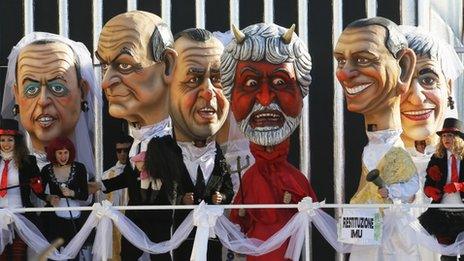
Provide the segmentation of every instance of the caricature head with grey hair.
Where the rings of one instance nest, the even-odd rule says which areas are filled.
[[[428,144],[437,144],[438,138],[435,134],[443,124],[447,109],[451,107],[452,103],[448,102],[448,97],[452,97],[453,88],[453,81],[463,72],[463,66],[453,47],[443,40],[420,28],[411,26],[400,26],[401,31],[404,33],[410,47],[414,51],[417,56],[416,65],[410,87],[407,93],[403,94],[400,107],[401,109],[401,119],[403,130],[402,138],[407,147],[413,147],[416,141],[427,141]]]
[[[294,25],[289,29],[273,24],[258,23],[247,27],[241,31],[233,27],[234,39],[225,49],[221,59],[221,76],[224,93],[231,102],[231,108],[240,129],[251,142],[264,146],[272,146],[280,143],[289,137],[299,124],[303,102],[303,97],[307,95],[311,81],[310,71],[312,66],[311,59],[306,47],[302,41],[294,32]]]

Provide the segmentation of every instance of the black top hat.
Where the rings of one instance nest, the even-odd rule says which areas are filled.
[[[0,135],[4,134],[9,135],[21,135],[20,131],[19,133],[18,121],[17,121],[13,119],[0,119]]]
[[[444,133],[452,133],[459,136],[463,139],[464,139],[464,123],[461,121],[457,119],[453,118],[446,118],[444,122],[442,130],[435,132],[439,135],[440,135]]]

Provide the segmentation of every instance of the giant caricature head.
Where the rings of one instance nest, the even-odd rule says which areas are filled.
[[[22,38],[12,50],[8,58],[8,68],[2,104],[2,117],[13,117],[12,112],[13,105],[16,103],[19,110],[19,118],[22,126],[27,132],[26,136],[33,152],[42,152],[52,139],[59,137],[67,137],[77,143],[77,159],[86,165],[92,176],[94,172],[93,148],[95,108],[99,107],[101,101],[100,88],[96,86],[91,55],[84,44],[69,39],[59,35],[40,32],[34,32]],[[46,163],[41,161],[46,159],[38,158],[39,165]]]
[[[452,87],[453,82],[462,72],[463,68],[462,64],[453,47],[444,41],[419,28],[410,26],[405,26],[400,28],[405,35],[409,45],[417,55],[417,59],[412,81],[408,92],[402,96],[401,111],[401,118],[403,129],[403,140],[406,146],[413,146],[414,141],[429,140],[438,137],[434,134],[443,124],[448,102],[448,97],[452,95]]]
[[[408,47],[406,39],[399,30],[397,25],[390,20],[380,17],[361,19],[353,22],[346,27],[339,38],[334,51],[334,56],[338,63],[336,75],[345,92],[348,110],[366,115],[373,114],[387,110],[398,100],[400,95],[406,92],[409,86],[414,66],[415,57],[413,52]]]
[[[96,55],[102,64],[103,78],[102,87],[109,102],[109,112],[111,116],[124,119],[139,126],[144,126],[156,123],[166,118],[168,114],[167,109],[167,93],[176,56],[172,49],[173,37],[167,25],[156,15],[141,11],[132,11],[115,16],[105,24],[100,35]]]
[[[254,143],[264,146],[270,146],[278,144],[287,139],[299,124],[303,102],[303,97],[307,95],[311,79],[310,73],[311,67],[311,57],[301,39],[293,32],[294,28],[287,29],[274,24],[265,24],[261,23],[249,26],[240,31],[234,27],[235,39],[227,46],[221,58],[221,69],[224,92],[231,102],[231,109],[241,131]]]
[[[229,104],[223,93],[220,74],[221,62],[220,58],[223,51],[223,44],[208,31],[203,29],[188,29],[177,34],[175,38],[174,48],[178,55],[178,61],[176,65],[170,91],[169,107],[169,111],[176,133],[176,139],[182,141],[196,141],[205,140],[217,133],[226,120],[229,108]]]

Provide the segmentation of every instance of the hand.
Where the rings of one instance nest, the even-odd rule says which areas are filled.
[[[66,197],[73,197],[75,196],[75,192],[67,187],[64,186],[59,188],[61,189],[63,195]]]
[[[245,217],[246,213],[245,209],[241,208],[240,208],[238,212],[239,217]]]
[[[223,196],[220,192],[216,191],[212,196],[212,203],[215,204],[221,204],[222,200],[223,200]]]
[[[102,186],[99,182],[88,182],[88,192],[89,194],[93,194],[100,190],[101,190]]]
[[[380,188],[379,190],[378,188],[378,193],[379,193],[381,197],[385,199],[388,198],[389,194],[387,189],[385,188]]]
[[[285,190],[283,198],[283,203],[288,204],[291,202],[292,197],[291,192],[290,194],[287,190],[286,192]]]
[[[195,193],[192,192],[184,194],[183,198],[182,199],[183,204],[186,205],[190,205],[194,204],[194,194]]]
[[[444,186],[444,192],[447,193],[453,193],[461,190],[461,183],[457,183],[453,182],[451,183],[449,183]]]
[[[60,197],[56,195],[48,195],[46,198],[47,201],[51,203],[50,204],[54,207],[58,207],[60,201]]]
[[[434,187],[430,186],[425,186],[424,188],[424,192],[426,196],[433,199],[433,201],[438,202],[439,202],[442,196],[442,192],[438,189]]]

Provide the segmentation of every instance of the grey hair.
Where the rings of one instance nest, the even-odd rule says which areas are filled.
[[[155,62],[159,62],[163,61],[164,55],[164,53],[168,48],[171,49],[173,48],[173,36],[167,24],[163,23],[161,23],[155,26],[155,28],[153,35],[152,33],[151,41],[153,54],[153,58]]]
[[[408,48],[408,43],[404,35],[400,31],[399,26],[390,20],[383,17],[375,17],[371,18],[360,19],[355,21],[349,24],[345,29],[352,28],[359,28],[374,25],[380,26],[386,29],[385,45],[394,58],[398,58],[399,52],[407,48]]]
[[[290,61],[293,65],[298,83],[303,97],[307,95],[309,91],[309,87],[311,80],[310,72],[312,67],[311,57],[306,47],[301,39],[294,33],[290,43],[286,44],[282,41],[281,37],[288,29],[274,24],[269,24],[259,23],[247,27],[241,31],[246,35],[245,40],[239,44],[234,40],[229,43],[222,54],[221,61],[221,78],[223,87],[223,91],[227,98],[231,101],[231,93],[234,86],[235,75],[235,71],[238,61],[260,61],[264,59],[273,64],[278,64]]]

